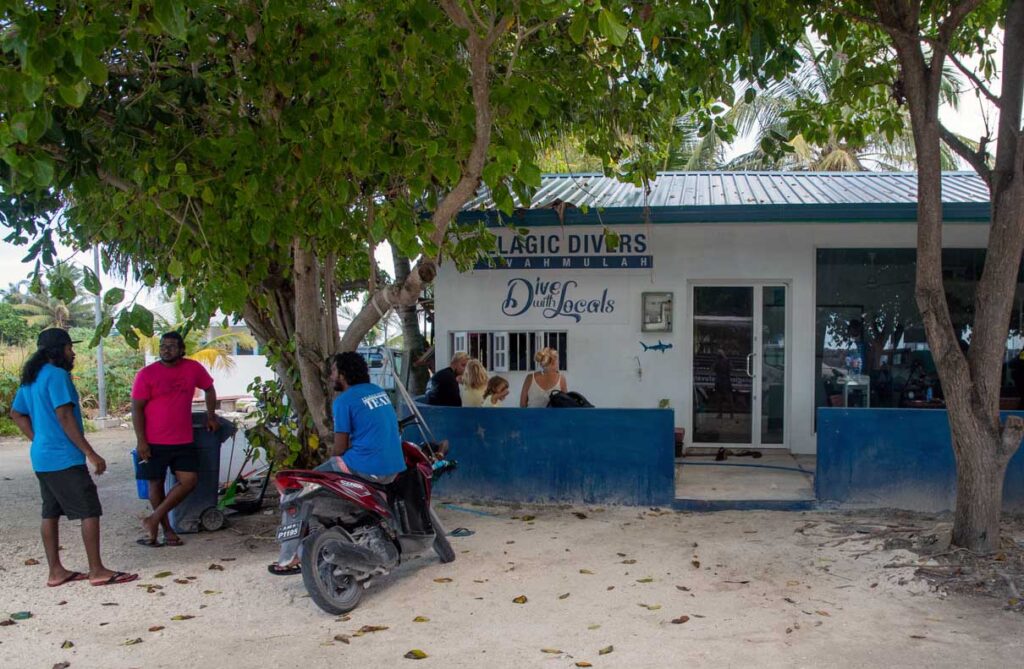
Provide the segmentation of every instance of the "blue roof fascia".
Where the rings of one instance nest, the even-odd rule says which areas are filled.
[[[917,221],[917,203],[857,203],[851,204],[772,205],[727,205],[660,207],[649,207],[649,219],[652,224],[724,223],[894,223],[912,223]],[[563,225],[553,208],[541,208],[526,210],[517,210],[511,218],[494,210],[461,212],[458,219],[460,223],[484,222],[490,227],[520,225],[529,227],[558,226]],[[646,223],[643,208],[623,207],[598,210],[590,208],[586,214],[576,208],[566,208],[564,225],[625,225]],[[990,222],[990,205],[983,202],[944,203],[943,216],[945,222],[984,223]]]

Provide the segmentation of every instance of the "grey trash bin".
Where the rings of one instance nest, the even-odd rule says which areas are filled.
[[[194,443],[199,448],[199,465],[197,486],[169,515],[170,523],[176,533],[196,533],[201,529],[209,531],[220,530],[224,525],[224,512],[217,508],[220,479],[219,467],[221,445],[235,434],[237,429],[235,425],[222,417],[218,417],[218,430],[210,432],[206,430],[206,413],[192,413],[192,423]],[[177,482],[170,471],[165,485],[168,490]]]

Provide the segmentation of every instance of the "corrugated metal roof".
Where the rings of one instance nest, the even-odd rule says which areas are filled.
[[[643,189],[597,174],[555,174],[542,176],[542,186],[534,193],[529,209],[523,209],[517,199],[518,215],[528,223],[542,224],[539,218],[549,218],[555,205],[566,203],[571,211],[580,209],[597,210],[623,223],[636,218],[636,212],[649,205],[651,218],[662,223],[679,222],[829,220],[913,220],[916,215],[917,173],[849,172],[672,172],[659,174],[645,200]],[[947,218],[955,220],[988,220],[989,190],[980,177],[972,172],[946,172],[942,174],[943,197]],[[463,219],[496,219],[489,191],[485,187],[464,208]],[[565,222],[594,223],[597,216],[575,211]],[[543,211],[544,217],[533,216]]]

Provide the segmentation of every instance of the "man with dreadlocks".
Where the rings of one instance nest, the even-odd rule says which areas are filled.
[[[49,567],[48,586],[52,587],[87,579],[95,586],[125,583],[136,580],[139,575],[110,570],[103,565],[100,555],[100,518],[102,510],[95,485],[85,464],[89,462],[97,476],[105,473],[106,463],[85,438],[78,394],[70,375],[75,359],[72,340],[64,329],[52,328],[40,332],[37,341],[37,350],[24,365],[20,386],[13,401],[10,416],[21,431],[31,442],[30,456],[33,469],[39,481],[42,498],[42,538]],[[59,519],[62,515],[71,520],[81,520],[81,530],[89,567],[88,575],[66,569],[62,564],[59,552]]]

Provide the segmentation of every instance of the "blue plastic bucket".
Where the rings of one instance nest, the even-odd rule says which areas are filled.
[[[147,500],[149,499],[148,490],[148,481],[143,479],[136,478],[137,490],[138,499]],[[139,469],[139,464],[137,452],[134,448],[131,452],[134,470],[137,477]]]

